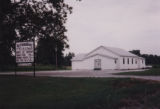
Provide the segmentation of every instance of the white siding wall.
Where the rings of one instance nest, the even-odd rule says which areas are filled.
[[[94,63],[95,59],[101,59],[101,68],[104,69],[134,69],[145,68],[145,60],[143,59],[138,57],[121,57],[113,53],[108,51],[109,50],[104,50],[106,49],[102,47],[98,49],[88,55],[89,56],[94,56],[92,57],[91,57],[82,61],[72,61],[72,68],[73,70],[80,69],[84,69],[93,70],[94,68]],[[95,56],[92,55],[97,54],[105,55],[113,57],[118,58],[117,63],[118,64],[115,64],[115,60],[110,58],[105,57],[97,55]],[[125,64],[123,64],[123,58],[125,59]],[[129,60],[129,65],[128,62],[128,58]],[[132,62],[132,58],[133,60],[133,65]],[[142,61],[142,59],[143,60],[143,64]]]
[[[95,59],[101,59],[101,68],[104,69],[116,69],[117,64],[116,66],[115,61],[116,60],[108,58],[100,56],[99,57],[98,55],[93,57],[83,60],[85,61],[73,61],[72,64],[72,69],[75,70],[83,69],[92,70],[94,69],[94,63]]]
[[[115,60],[113,59],[102,57],[101,56],[102,62],[102,69],[116,69],[117,65],[115,62]]]
[[[140,58],[132,57],[121,57],[119,58],[120,62],[119,60],[120,63],[119,66],[120,64],[119,69],[138,69],[146,67],[145,66],[145,61],[143,58],[143,62],[142,64],[142,59]],[[123,58],[125,59],[125,64],[123,64]],[[129,60],[129,65],[128,62],[128,58]],[[132,58],[133,60],[133,65],[132,62]],[[136,63],[136,61],[137,61],[137,62]]]
[[[144,59],[138,58],[133,57],[133,65],[132,62],[132,57],[123,57],[119,57],[117,61],[117,64],[115,64],[115,60],[113,59],[108,58],[100,56],[97,55],[97,56],[92,57],[87,59],[83,61],[73,61],[72,64],[72,68],[73,70],[84,69],[93,70],[94,68],[94,63],[95,59],[101,59],[101,66],[102,70],[107,69],[136,69],[145,68],[145,61]],[[125,64],[123,64],[123,58],[125,59]],[[129,60],[129,65],[128,62],[128,58]],[[143,64],[142,61],[142,59],[143,60]],[[137,60],[137,64],[136,62]]]
[[[139,59],[139,68],[145,68],[146,67],[145,64],[145,60],[143,59]]]
[[[136,62],[137,58],[127,57],[122,57],[121,60],[121,65],[120,63],[121,67],[119,68],[124,69],[137,69],[138,65],[137,63],[136,65]],[[123,63],[123,58],[125,61],[125,63]],[[128,62],[128,58],[129,60],[129,65]],[[132,62],[132,58],[133,60],[133,65]]]
[[[72,70],[83,69],[83,61],[72,61]]]

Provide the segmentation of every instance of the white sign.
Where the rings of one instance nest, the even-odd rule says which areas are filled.
[[[29,63],[34,62],[34,42],[17,42],[16,45],[16,62],[19,63]]]

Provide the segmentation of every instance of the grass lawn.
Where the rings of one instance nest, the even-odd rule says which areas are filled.
[[[144,71],[138,72],[129,72],[119,73],[114,74],[116,75],[131,75],[144,76],[160,76],[160,68],[152,68],[152,69]]]
[[[59,78],[39,77],[35,78],[22,76],[17,77],[9,76],[0,76],[0,109],[160,109],[160,83],[151,81],[140,80],[130,79],[125,79],[103,78]]]
[[[36,71],[44,71],[57,70],[71,70],[71,67],[70,66],[66,66],[58,67],[58,69],[56,69],[56,67],[52,65],[36,65],[35,67]],[[19,71],[33,71],[34,67],[32,66],[17,66],[16,70]],[[15,67],[14,66],[10,66],[2,70],[0,68],[0,72],[8,72],[15,71]]]

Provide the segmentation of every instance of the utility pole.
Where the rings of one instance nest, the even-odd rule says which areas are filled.
[[[35,58],[36,60],[35,55],[36,57],[35,48],[35,36],[33,41],[33,45],[34,49],[33,47],[34,55],[34,70],[33,68],[34,72],[33,70],[33,76],[36,77],[35,70],[35,62],[36,64]]]
[[[56,45],[56,49],[55,47],[56,55],[56,71],[58,68],[58,60],[57,53],[58,49],[57,48],[57,43]]]

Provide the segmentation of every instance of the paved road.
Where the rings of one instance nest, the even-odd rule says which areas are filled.
[[[41,76],[56,77],[94,77],[105,78],[109,77],[118,78],[135,78],[140,79],[153,80],[160,81],[160,76],[139,76],[123,75],[114,75],[114,73],[126,72],[135,71],[142,71],[140,70],[105,70],[101,71],[85,70],[79,70],[75,71],[40,71],[36,72],[36,76]],[[33,72],[18,72],[18,75],[31,75],[29,76],[33,75]],[[9,75],[14,75],[14,72],[9,72],[7,73],[0,73],[1,75],[5,74],[6,76],[6,74]]]

